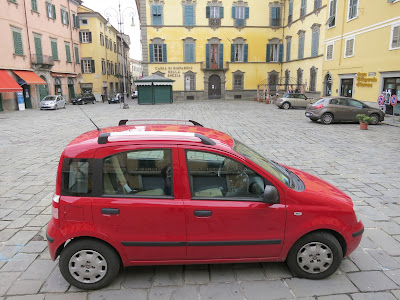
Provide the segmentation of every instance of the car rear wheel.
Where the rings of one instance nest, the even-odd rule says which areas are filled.
[[[301,278],[314,279],[322,279],[331,275],[339,268],[343,255],[343,251],[341,245],[335,237],[329,233],[325,232],[313,232],[301,238],[294,244],[289,252],[287,259],[287,263],[293,274]]]
[[[380,119],[378,114],[371,114],[370,117],[373,118],[373,119],[370,124],[373,125],[377,125],[379,123]]]
[[[285,109],[289,109],[291,106],[289,102],[286,102],[282,104],[282,108]]]
[[[323,114],[321,118],[321,122],[327,125],[332,123],[333,121],[333,115],[329,113],[324,113],[326,114]]]
[[[94,100],[93,99],[92,104],[96,104],[96,100]]]
[[[311,119],[311,118],[309,119],[313,122],[317,122],[319,120],[315,119]]]
[[[108,286],[116,277],[120,268],[120,261],[118,255],[113,248],[102,242],[95,240],[79,240],[70,242],[61,253],[59,262],[60,270],[64,278],[71,284],[78,288],[87,290],[98,289]]]

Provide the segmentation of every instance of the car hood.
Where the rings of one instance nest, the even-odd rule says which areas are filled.
[[[293,172],[304,182],[305,188],[303,192],[308,199],[312,199],[312,201],[316,201],[329,202],[330,205],[335,203],[339,205],[347,204],[353,206],[352,199],[342,191],[333,185],[315,176],[305,172],[290,167],[286,167]]]

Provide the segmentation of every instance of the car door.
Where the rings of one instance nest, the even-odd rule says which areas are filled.
[[[349,110],[348,103],[346,98],[335,98],[329,100],[329,112],[333,113],[335,122],[336,121],[348,121],[349,119]]]
[[[304,108],[309,104],[311,103],[311,99],[307,98],[305,95],[301,94],[299,95],[298,96],[298,100],[297,98],[298,102],[297,105],[298,107],[302,107]]]
[[[177,149],[173,147],[160,147],[127,146],[123,147],[110,147],[99,149],[95,155],[94,167],[97,175],[94,180],[92,209],[94,224],[98,231],[106,235],[115,242],[121,244],[129,260],[134,261],[146,261],[181,260],[186,258],[186,237],[185,214],[179,184],[180,180],[179,169],[176,164],[177,160]]]
[[[184,180],[183,184],[186,188],[183,192],[183,200],[185,208],[187,228],[188,254],[188,260],[215,259],[226,259],[275,257],[279,255],[284,238],[286,211],[283,196],[280,204],[269,205],[262,202],[262,194],[264,190],[264,184],[272,184],[248,166],[235,158],[224,154],[200,149],[186,149],[182,146],[179,153],[185,168],[181,169]]]
[[[348,99],[349,110],[348,117],[348,121],[354,121],[354,122],[358,121],[357,117],[357,114],[364,114],[368,115],[368,108],[365,107],[360,101],[353,99]]]

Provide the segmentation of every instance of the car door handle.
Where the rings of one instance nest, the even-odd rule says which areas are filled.
[[[101,208],[101,213],[104,214],[110,215],[111,214],[119,214],[120,212],[120,210],[119,209],[111,208]]]
[[[212,211],[208,210],[195,210],[194,213],[195,216],[200,217],[210,217],[212,215]]]

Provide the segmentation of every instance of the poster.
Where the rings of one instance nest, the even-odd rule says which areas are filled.
[[[18,107],[20,111],[25,110],[25,104],[23,94],[23,92],[19,92],[15,93],[17,94]]]

